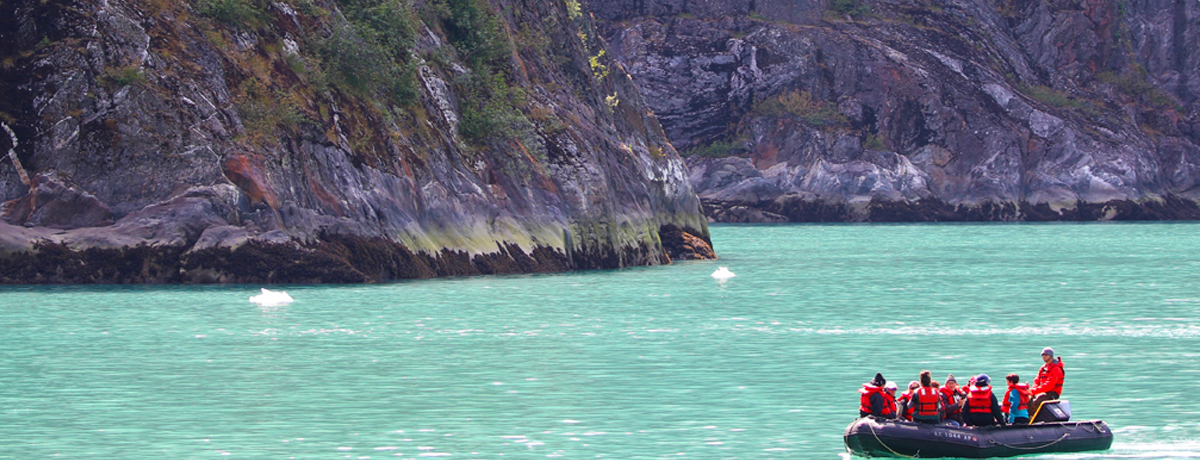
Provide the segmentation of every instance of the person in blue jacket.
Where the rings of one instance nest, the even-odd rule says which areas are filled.
[[[1006,376],[1008,388],[1005,394],[1002,410],[1007,416],[1007,420],[1009,424],[1028,424],[1030,416],[1028,408],[1032,395],[1028,384],[1024,383],[1019,383],[1019,374],[1011,373]]]

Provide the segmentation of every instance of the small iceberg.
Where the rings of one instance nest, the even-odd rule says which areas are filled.
[[[715,279],[720,281],[724,281],[736,276],[733,272],[730,271],[727,267],[721,266],[715,271],[710,275]]]
[[[293,302],[294,300],[290,295],[283,291],[272,291],[261,287],[261,294],[249,297],[249,301],[262,306],[275,306],[284,305]]]

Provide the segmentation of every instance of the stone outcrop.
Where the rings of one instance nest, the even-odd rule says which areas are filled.
[[[672,0],[590,1],[613,53],[637,83],[674,145],[687,155],[691,178],[711,220],[726,222],[1169,219],[1200,219],[1200,52],[1200,3],[1174,0],[1131,2],[1076,0],[862,0],[695,3]]]
[[[144,0],[16,0],[0,3],[0,121],[12,135],[0,140],[0,189],[0,282],[367,282],[396,278],[622,267],[669,262],[658,229],[669,224],[707,239],[707,227],[684,164],[626,74],[605,50],[590,19],[564,2],[540,0],[368,1],[298,0],[199,0],[191,2]]]
[[[684,231],[675,225],[666,224],[659,231],[663,246],[672,260],[709,260],[718,259],[711,246],[711,241]]]

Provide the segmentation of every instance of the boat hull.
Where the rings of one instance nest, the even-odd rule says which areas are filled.
[[[1112,446],[1113,434],[1103,421],[1058,422],[1002,427],[958,427],[879,419],[868,417],[858,419],[847,428],[844,437],[845,444],[852,454],[867,457],[910,457],[929,458],[944,457],[977,458],[1003,457],[1058,452],[1072,452],[1106,450]]]

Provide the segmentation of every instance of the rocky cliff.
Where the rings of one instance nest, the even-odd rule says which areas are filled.
[[[675,146],[687,155],[692,181],[713,221],[872,221],[1200,219],[1200,101],[1200,3],[1187,0],[740,0],[725,2],[692,2],[680,0],[592,0],[588,5],[599,20],[613,55],[629,71]]]
[[[579,3],[552,0],[293,0],[4,0],[0,5],[0,139],[0,214],[0,282],[358,282],[409,277],[621,267],[669,262],[668,250],[695,246],[680,233],[707,238],[707,227],[684,165],[620,64],[613,62]]]

